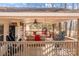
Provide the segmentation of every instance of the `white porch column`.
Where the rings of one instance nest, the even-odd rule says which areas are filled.
[[[77,19],[77,42],[78,40],[77,47],[77,54],[79,57],[79,19]]]
[[[79,42],[79,19],[77,19],[77,38]]]
[[[6,41],[6,37],[9,33],[9,24],[8,20],[4,20],[4,41]]]

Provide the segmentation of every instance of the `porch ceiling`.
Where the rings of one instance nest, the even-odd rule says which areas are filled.
[[[71,18],[65,17],[61,17],[49,16],[45,17],[47,16],[28,16],[30,17],[26,16],[27,17],[23,16],[19,17],[21,16],[0,16],[0,19],[4,19],[7,20],[5,19],[10,20],[18,21],[16,20],[21,21],[25,23],[33,22],[31,23],[33,23],[36,18],[37,22],[48,23],[55,23],[64,21],[73,20],[78,20],[75,18]]]

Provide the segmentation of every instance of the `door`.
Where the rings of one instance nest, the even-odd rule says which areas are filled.
[[[4,25],[0,25],[0,41],[3,41],[4,37]]]
[[[15,25],[10,25],[9,28],[9,41],[15,41]]]

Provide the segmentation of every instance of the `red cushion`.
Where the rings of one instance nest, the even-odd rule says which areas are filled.
[[[41,35],[35,35],[35,41],[41,41],[40,36]]]

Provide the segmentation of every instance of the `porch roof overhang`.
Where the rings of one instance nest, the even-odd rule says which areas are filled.
[[[67,18],[65,19],[72,18],[79,18],[79,13],[58,13],[54,12],[56,13],[52,12],[0,12],[0,18],[5,17],[3,18],[10,17],[8,18],[16,17],[17,19],[17,17],[21,18],[25,18],[28,17],[26,18],[31,17],[29,18],[36,17],[40,17],[49,18],[47,17],[52,18],[65,18],[63,19]]]
[[[54,12],[56,13],[52,12],[0,12],[0,16],[75,16],[73,17],[78,16],[79,18],[79,13],[58,13]]]
[[[37,19],[38,22],[46,22],[46,23],[58,23],[58,22],[62,22],[63,21],[64,22],[64,21],[68,21],[68,20],[76,20],[79,19],[79,13],[53,13],[53,12],[51,13],[51,12],[0,12],[0,19],[2,19],[3,20],[4,19],[4,20],[19,20],[25,23],[26,22],[27,23],[29,22],[29,19],[31,21],[31,20],[34,21],[34,19]],[[26,21],[27,21],[27,22]]]

